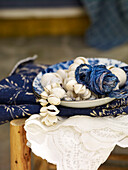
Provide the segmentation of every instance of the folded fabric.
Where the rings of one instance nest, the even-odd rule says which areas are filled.
[[[101,0],[81,0],[81,1],[84,5],[86,9],[86,11],[90,17],[92,24],[87,33],[86,32],[85,40],[87,44],[93,47],[98,48],[102,50],[106,50],[123,43],[128,42],[128,1],[126,0]]]
[[[104,95],[109,93],[116,87],[119,82],[118,78],[113,74],[112,73],[111,71],[107,69],[105,65],[100,65],[92,66],[88,64],[82,64],[76,68],[75,73],[75,77],[78,83],[85,85],[86,85],[87,89],[88,88],[96,94],[99,95]]]
[[[41,108],[40,104],[36,102],[36,99],[33,93],[32,83],[37,74],[42,71],[44,73],[45,73],[46,65],[32,64],[33,58],[29,58],[29,60],[25,60],[24,63],[20,62],[20,63],[15,69],[10,76],[0,81],[0,124],[7,122],[13,119],[25,117],[27,117],[33,114],[37,114],[40,112],[40,108]],[[128,114],[128,97],[112,101],[111,103],[93,108],[76,109],[72,108],[64,107],[60,105],[59,104],[58,108],[60,111],[59,116],[65,116],[67,117],[77,115],[99,116],[117,116],[121,114]],[[68,63],[72,63],[72,61],[68,61]]]

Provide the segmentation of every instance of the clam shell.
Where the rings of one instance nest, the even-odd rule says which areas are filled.
[[[47,114],[47,107],[42,107],[40,110],[40,115],[42,116],[46,116]]]
[[[46,106],[48,103],[48,101],[44,99],[40,99],[39,101],[42,106]]]
[[[116,67],[112,68],[114,67],[110,68],[110,71],[117,76],[120,82],[119,83],[119,87],[121,87],[126,83],[127,77],[127,76],[124,70],[120,68]],[[117,88],[118,88],[118,87],[117,86]]]
[[[75,71],[76,69],[79,65],[80,64],[74,63],[69,66],[69,71]]]
[[[64,97],[65,93],[66,93],[64,89],[60,87],[55,87],[57,88],[54,88],[51,90],[51,94],[53,94],[59,98],[60,98],[60,99]]]
[[[85,85],[79,84],[75,84],[74,87],[74,92],[77,94],[84,94],[86,90],[86,89]]]
[[[62,79],[59,74],[55,73],[47,73],[43,75],[41,79],[41,84],[44,88],[45,87],[48,85],[50,85],[54,83],[62,83]]]
[[[59,105],[60,103],[60,98],[54,95],[54,94],[51,94],[50,96],[49,94],[48,101],[51,105]]]
[[[47,94],[50,94],[52,87],[51,85],[46,85],[48,86],[44,87],[44,89]]]
[[[64,81],[64,79],[65,79],[67,74],[66,71],[67,70],[60,69],[55,73],[58,73]]]
[[[73,91],[67,91],[67,96],[73,99],[74,101],[77,96]]]
[[[75,98],[77,100],[75,101],[80,101],[81,99],[81,97],[79,96]]]
[[[82,99],[84,100],[89,99],[91,95],[91,91],[88,89],[86,89],[85,93],[81,95]]]
[[[58,120],[56,116],[52,116],[48,115],[42,119],[41,122],[47,126],[51,126],[56,123],[57,123]]]
[[[67,75],[68,78],[75,78],[75,72],[73,71],[69,71]]]
[[[44,90],[41,94],[41,98],[43,99],[47,99],[48,97],[48,93],[45,91]]]
[[[84,57],[77,57],[74,61],[74,63],[79,64],[77,65],[84,64],[88,64],[88,60]]]
[[[59,112],[59,111],[56,106],[52,105],[51,105],[47,107],[47,111],[49,115],[54,116],[58,114]]]
[[[51,87],[52,89],[57,87],[61,87],[60,84],[61,83],[55,83],[51,84]]]
[[[69,91],[73,91],[74,90],[74,86],[78,83],[77,82],[75,79],[71,79],[67,82],[66,87],[66,89]]]
[[[72,98],[67,96],[63,98],[65,99],[63,100],[68,101],[72,101]]]

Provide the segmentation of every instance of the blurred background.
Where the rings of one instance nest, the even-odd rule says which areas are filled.
[[[20,60],[33,55],[37,53],[38,57],[35,63],[50,64],[55,64],[55,63],[73,59],[79,56],[91,57],[112,58],[128,63],[128,0],[103,0],[105,1],[99,0],[66,0],[62,1],[56,0],[24,0],[20,1],[14,0],[1,0],[0,3],[0,79],[7,77],[16,63]],[[0,170],[10,170],[9,140],[9,123],[0,126]],[[127,154],[128,150],[126,149],[122,149],[118,147],[113,151],[116,153],[123,153]],[[122,167],[126,167],[128,170],[128,163],[123,163],[119,161],[114,164],[118,164]],[[108,161],[107,164],[112,163]]]

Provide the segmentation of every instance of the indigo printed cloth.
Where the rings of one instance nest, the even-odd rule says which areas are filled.
[[[112,73],[111,71],[107,69],[105,65],[97,65],[93,66],[86,64],[82,64],[76,68],[75,73],[75,77],[78,83],[81,84],[86,85],[87,89],[88,88],[96,94],[99,95],[104,95],[111,92],[117,85],[119,82],[118,78],[113,74]]]
[[[85,40],[87,44],[93,47],[98,48],[102,50],[106,50],[123,43],[128,42],[128,0],[81,0],[81,1],[85,7],[86,12],[87,12],[90,17],[91,21],[91,26],[85,36]]]
[[[44,65],[35,64],[31,62],[23,62],[25,63],[20,63],[10,76],[0,81],[0,124],[6,123],[7,122],[13,119],[19,118],[28,117],[33,114],[39,113],[41,108],[40,104],[36,102],[36,99],[33,93],[32,84],[33,81],[37,74],[41,71],[45,73],[46,66]],[[110,103],[105,105],[92,108],[79,109],[79,108],[76,109],[64,107],[59,105],[58,108],[60,111],[59,116],[65,116],[67,117],[77,115],[98,116],[117,116],[121,114],[128,114],[128,98],[126,94],[125,98],[115,100]],[[125,87],[124,87],[127,92],[128,89],[128,79]],[[128,71],[128,67],[124,67],[124,71]],[[70,64],[72,63],[71,61]]]

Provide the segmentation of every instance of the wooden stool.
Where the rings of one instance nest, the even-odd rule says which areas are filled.
[[[26,137],[26,133],[24,129],[24,124],[26,119],[15,119],[17,120],[12,120],[10,123],[10,144],[11,162],[11,170],[31,170],[31,150],[26,144],[27,142]],[[36,156],[34,158],[34,170],[56,170],[56,166],[47,162],[46,160],[42,160],[42,159]],[[124,154],[111,154],[108,160],[113,161],[128,161],[128,155]],[[104,164],[98,169],[101,170],[128,170],[128,167],[122,167],[110,165]]]

